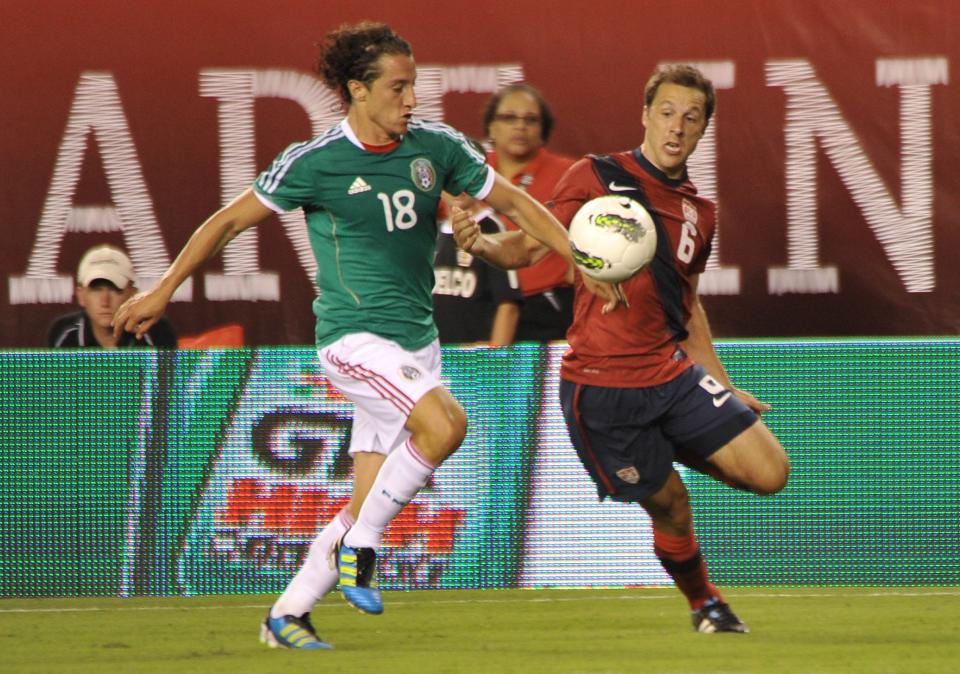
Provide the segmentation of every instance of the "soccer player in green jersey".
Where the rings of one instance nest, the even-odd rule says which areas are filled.
[[[329,379],[356,405],[349,451],[354,461],[354,482],[351,502],[318,534],[303,565],[262,624],[261,637],[268,645],[304,649],[331,648],[317,636],[309,620],[309,610],[339,582],[346,600],[367,614],[382,612],[381,594],[371,581],[384,528],[427,482],[435,469],[458,448],[466,433],[466,414],[440,381],[440,350],[432,314],[433,259],[437,235],[436,212],[442,190],[455,194],[466,192],[488,203],[542,243],[570,259],[566,231],[544,207],[498,175],[457,131],[443,124],[414,120],[416,68],[410,45],[385,25],[365,22],[331,31],[323,43],[317,69],[327,84],[339,92],[347,109],[346,119],[317,138],[287,147],[251,187],[201,225],[154,288],[133,297],[119,309],[114,319],[115,331],[128,330],[141,337],[158,319],[178,286],[243,230],[258,224],[275,212],[303,208],[318,269],[316,280],[320,293],[314,304],[318,353]],[[594,284],[595,291],[612,300],[613,288]],[[335,554],[336,569],[327,562]]]

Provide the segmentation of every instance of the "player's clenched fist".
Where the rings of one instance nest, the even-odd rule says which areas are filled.
[[[451,210],[451,225],[456,243],[463,250],[469,253],[479,255],[482,253],[483,243],[483,239],[480,228],[474,219],[470,217],[469,213],[455,206]]]

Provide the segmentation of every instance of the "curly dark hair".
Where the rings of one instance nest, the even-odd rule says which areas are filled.
[[[369,86],[380,76],[379,59],[383,54],[412,56],[412,49],[409,43],[399,36],[387,24],[376,22],[364,21],[357,24],[343,24],[327,34],[319,47],[320,51],[316,67],[317,71],[329,87],[339,93],[346,104],[352,102],[348,86],[348,81],[357,80]]]
[[[713,83],[694,66],[685,64],[666,64],[658,67],[648,81],[645,88],[644,98],[645,106],[651,106],[660,86],[665,83],[669,83],[700,90],[706,98],[704,112],[707,123],[711,118],[715,109],[715,93]]]
[[[551,108],[539,90],[527,83],[515,83],[503,87],[493,94],[487,102],[483,112],[484,133],[489,137],[489,128],[494,119],[500,104],[505,97],[515,92],[524,92],[531,96],[537,103],[540,110],[541,124],[541,139],[545,144],[549,139],[554,123],[554,118]]]

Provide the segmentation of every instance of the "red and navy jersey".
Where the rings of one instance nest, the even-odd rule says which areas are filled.
[[[652,386],[670,381],[692,365],[680,343],[688,336],[685,327],[690,315],[693,296],[690,278],[704,271],[715,227],[716,209],[712,202],[699,196],[685,173],[680,179],[671,179],[647,160],[638,149],[604,156],[588,156],[575,163],[556,186],[550,206],[556,217],[567,226],[583,202],[605,194],[627,194],[641,202],[655,221],[658,237],[655,260],[643,270],[621,284],[630,305],[604,315],[601,311],[605,301],[587,290],[577,274],[573,322],[567,335],[570,348],[563,358],[561,377],[566,380],[590,385],[627,388]]]

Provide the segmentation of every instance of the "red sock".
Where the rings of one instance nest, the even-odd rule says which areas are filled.
[[[706,565],[700,553],[699,547],[692,529],[687,535],[680,536],[660,531],[654,527],[654,551],[666,571],[670,574],[678,588],[687,598],[693,611],[699,609],[705,602],[714,597],[722,599],[720,592],[709,580]]]

